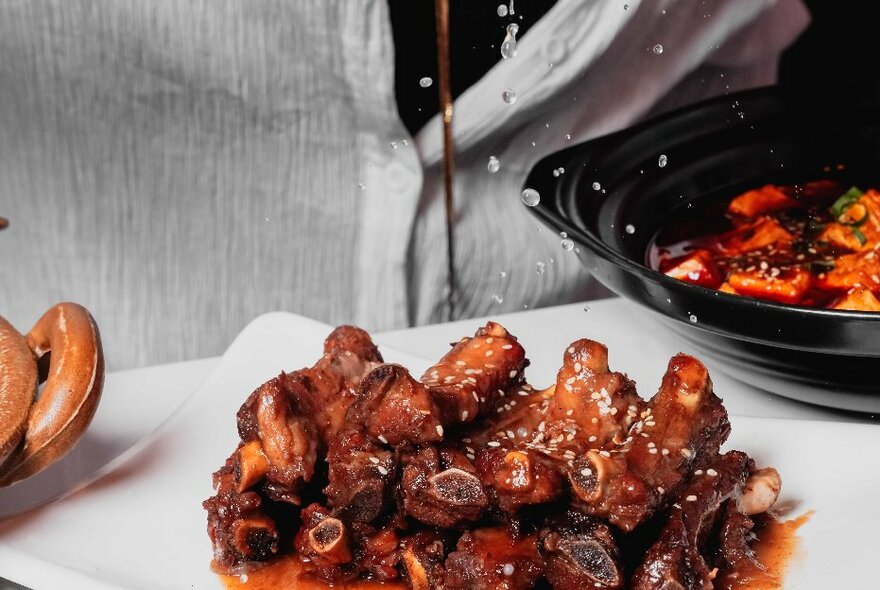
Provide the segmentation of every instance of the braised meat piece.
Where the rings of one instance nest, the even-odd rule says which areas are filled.
[[[395,446],[406,444],[423,444],[442,441],[444,430],[439,410],[427,386],[413,378],[405,367],[387,363],[372,370],[361,383],[355,403],[349,408],[346,420],[350,425],[362,425],[370,437],[383,443]]]
[[[404,579],[411,590],[431,590],[442,587],[445,574],[444,562],[446,557],[446,540],[439,532],[432,530],[423,530],[403,540],[400,547],[400,563]]]
[[[573,491],[589,514],[606,518],[624,531],[631,531],[665,504],[668,495],[675,492],[686,478],[692,466],[713,458],[728,435],[730,428],[726,413],[720,399],[714,394],[706,367],[693,357],[679,354],[671,360],[658,392],[651,400],[623,445],[613,450],[589,451],[575,462],[569,476]]]
[[[519,445],[515,450],[499,447],[488,446],[477,453],[475,464],[481,481],[489,492],[493,505],[510,514],[516,513],[522,506],[548,503],[561,498],[565,493],[564,479],[556,462],[537,452]]]
[[[422,382],[429,387],[442,414],[444,424],[473,422],[479,415],[489,415],[497,410],[508,391],[523,381],[523,371],[528,364],[524,350],[515,337],[499,324],[489,321],[485,327],[479,329],[473,337],[462,339],[435,365],[427,370],[422,377]]]
[[[443,587],[447,590],[524,590],[532,588],[542,575],[543,564],[537,548],[536,535],[513,536],[506,527],[476,529],[463,534],[457,543],[455,551],[449,554],[445,562],[445,582]]]
[[[672,505],[669,519],[656,543],[651,547],[645,560],[636,571],[631,582],[631,590],[664,590],[668,589],[697,590],[711,589],[717,573],[706,561],[707,538],[712,530],[722,504],[739,494],[747,477],[753,468],[753,463],[745,453],[732,451],[720,457],[707,470],[697,470],[683,489],[675,496],[676,502]]]
[[[470,461],[462,452],[448,448],[425,447],[406,459],[400,486],[406,514],[425,524],[440,528],[453,528],[478,519],[490,502]]]
[[[318,578],[330,584],[342,583],[363,576],[369,576],[385,581],[398,579],[397,571],[399,538],[393,528],[378,528],[365,523],[347,523],[332,515],[331,511],[319,504],[310,504],[301,513],[301,527],[295,538],[294,545],[303,561],[309,563],[312,573]]]
[[[221,573],[232,573],[235,566],[242,563],[267,560],[279,551],[279,533],[273,520],[267,516],[264,510],[264,499],[258,492],[241,490],[240,479],[236,473],[237,450],[214,475],[215,495],[204,502],[203,507],[208,511],[208,533],[212,543],[214,554],[212,568]]]
[[[558,443],[564,447],[574,447],[577,452],[587,448],[600,448],[612,441],[619,443],[624,440],[631,425],[643,408],[644,402],[637,394],[634,383],[621,373],[609,371],[607,347],[595,341],[584,339],[573,342],[567,349],[563,358],[563,365],[557,376],[555,391],[546,412],[547,427],[545,438],[565,437]]]
[[[364,522],[372,522],[378,517],[393,494],[392,490],[397,477],[397,459],[394,453],[366,436],[360,429],[348,429],[340,432],[330,444],[326,457],[329,483],[324,490],[328,505],[349,521]]]
[[[583,588],[618,589],[623,587],[625,579],[622,569],[620,552],[609,528],[604,522],[574,510],[568,510],[563,513],[549,518],[539,533],[539,549],[545,563],[544,576],[555,590],[579,590]]]

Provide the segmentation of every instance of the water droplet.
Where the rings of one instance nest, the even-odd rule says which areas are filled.
[[[398,150],[398,143],[395,141],[391,141],[390,144],[391,148],[396,150],[397,148]]]
[[[538,261],[536,264],[536,273],[540,275],[544,273],[546,265],[543,261]]]
[[[507,276],[507,272],[502,270],[503,271],[499,271],[499,275],[502,279],[506,277]]]
[[[509,14],[511,15],[515,15],[514,2],[514,0],[509,0]]]
[[[630,224],[626,224],[625,229],[626,233],[631,235],[635,233],[635,229],[634,225]]]
[[[698,321],[697,315],[691,314],[690,313],[689,320],[692,323],[697,323]]]
[[[507,26],[505,39],[502,42],[500,51],[503,59],[511,59],[517,55],[518,50],[516,37],[519,27],[516,23],[512,23]]]
[[[362,182],[360,182],[359,181],[358,186],[360,189],[361,190],[365,190],[366,186],[366,184]]]
[[[601,189],[601,184],[598,182],[593,182],[592,185],[593,190],[598,191]]]
[[[527,188],[522,191],[521,198],[523,204],[529,207],[533,207],[539,204],[540,200],[540,194],[535,190],[531,188]]]
[[[517,101],[517,96],[515,91],[511,89],[505,89],[501,95],[503,101],[508,104],[513,104]]]
[[[403,139],[401,142],[403,146],[408,146],[409,144],[408,140],[407,139]]]
[[[497,13],[499,17],[506,17],[508,14],[508,8],[506,5],[502,4],[497,7]]]
[[[503,575],[507,577],[513,576],[515,569],[513,564],[509,563],[508,563],[503,566],[502,571]]]
[[[662,44],[656,44],[652,49],[654,53],[659,55],[663,53],[664,49]]]
[[[427,77],[422,77],[419,82],[419,83],[422,88],[426,88],[430,87],[433,83],[433,81],[431,77],[425,76]]]
[[[567,134],[563,137],[567,140],[571,140],[571,135],[569,134]]]
[[[563,250],[567,251],[571,251],[574,247],[574,243],[571,239],[567,238],[561,240],[560,244]]]
[[[586,305],[583,309],[584,312],[589,312],[591,308],[589,307],[591,306]]]
[[[500,161],[494,155],[489,157],[487,168],[488,172],[495,173],[499,171],[500,167]]]
[[[495,293],[492,297],[493,301],[497,304],[501,304],[504,300],[503,296],[496,294]]]
[[[667,156],[665,155],[660,155],[658,159],[658,166],[662,168],[666,166],[668,161]]]
[[[553,169],[552,173],[554,177],[558,177],[563,174],[564,174],[565,170],[563,167],[559,167],[561,168]]]
[[[568,236],[567,232],[563,231],[562,230],[559,234],[561,238],[567,238]]]
[[[628,10],[629,6],[628,4],[624,4],[623,8],[625,9],[623,10]]]

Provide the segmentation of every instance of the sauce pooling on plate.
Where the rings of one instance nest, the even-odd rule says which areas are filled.
[[[648,254],[651,267],[682,281],[730,293],[778,303],[858,311],[880,311],[880,191],[874,189],[848,188],[831,181],[821,180],[800,185],[766,185],[736,196],[722,210],[716,204],[660,232]]]

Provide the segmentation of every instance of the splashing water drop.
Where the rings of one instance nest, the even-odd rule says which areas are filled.
[[[362,182],[360,182],[359,181],[358,186],[362,191],[365,190],[366,186],[366,184]]]
[[[624,4],[623,8],[624,10],[628,10],[629,6],[628,4]]]
[[[593,182],[592,185],[593,190],[598,191],[601,189],[601,184],[598,182]]]
[[[536,273],[540,275],[544,273],[545,271],[546,266],[544,262],[539,260],[536,264]]]
[[[572,251],[574,247],[574,243],[571,239],[567,238],[563,238],[565,239],[561,240],[560,244],[563,250],[568,251]]]
[[[488,172],[493,174],[499,171],[500,167],[500,161],[494,155],[489,157],[487,168]]]
[[[652,49],[654,53],[659,55],[663,53],[664,49],[662,44],[655,44]]]
[[[409,141],[407,139],[403,139],[401,142],[403,146],[407,146],[409,145]]]
[[[422,88],[426,88],[430,87],[433,83],[433,81],[431,77],[422,77],[419,82],[419,83]]]
[[[507,277],[507,272],[502,270],[503,271],[499,271],[499,275],[502,279]]]
[[[496,11],[499,17],[506,17],[508,14],[508,8],[505,4],[501,4],[497,7]]]
[[[696,315],[692,314],[690,314],[689,319],[690,322],[695,324],[696,323],[698,322],[698,319]]]
[[[505,89],[501,95],[503,101],[507,104],[513,104],[517,101],[517,96],[515,91],[511,89]]]
[[[495,293],[492,297],[493,301],[497,304],[501,304],[504,300],[503,296],[496,294]]]
[[[567,232],[563,231],[562,230],[559,234],[561,238],[567,238],[568,236]]]
[[[521,195],[521,199],[524,205],[529,207],[533,207],[539,204],[540,200],[540,194],[535,189],[527,188],[522,191]]]
[[[668,162],[667,156],[665,155],[660,155],[658,159],[658,166],[662,168],[666,166]]]
[[[587,305],[588,306],[584,306],[583,311],[585,312],[589,312],[591,308]]]
[[[517,44],[516,35],[520,27],[516,23],[512,23],[507,26],[505,39],[503,41],[500,49],[502,58],[506,60],[511,59],[516,56],[518,51]]]
[[[631,235],[635,233],[635,229],[634,225],[630,224],[626,224],[625,229],[626,233]]]
[[[391,148],[396,150],[397,148],[398,150],[398,143],[395,141],[391,141],[390,144]]]
[[[569,134],[567,134],[563,137],[567,140],[571,140],[571,135]]]
[[[562,167],[555,169],[552,172],[552,173],[554,177],[558,177],[565,173],[565,169]]]

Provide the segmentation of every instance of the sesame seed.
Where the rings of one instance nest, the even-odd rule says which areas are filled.
[[[594,442],[597,440],[597,436],[593,435],[591,435],[588,440],[590,442]]]
[[[718,475],[717,471],[713,469],[709,468],[706,472],[708,476],[714,477]]]
[[[568,348],[567,351],[570,354],[574,354],[575,352],[575,348],[572,346]]]
[[[659,451],[655,448],[649,448],[648,451],[651,454],[657,454],[658,452]]]
[[[693,502],[697,500],[697,496],[695,495],[689,495],[684,499],[689,502]]]
[[[691,458],[692,456],[692,452],[687,448],[681,448],[680,453],[683,457],[687,458]]]
[[[388,475],[388,470],[384,467],[380,465],[380,466],[377,467],[377,469],[381,475]]]
[[[572,416],[574,410],[572,409],[570,409],[566,411],[566,415],[568,416]]]
[[[491,447],[495,448],[500,447],[500,443],[496,441],[490,441],[486,444],[490,447]]]
[[[473,460],[475,459],[475,455],[471,453],[467,453],[466,456],[468,459]]]
[[[603,451],[599,451],[599,455],[604,457],[606,458],[610,458],[611,455],[610,454],[608,451],[602,450]]]
[[[487,337],[485,341],[488,345],[489,344],[493,343],[494,339],[491,337]]]
[[[444,430],[441,424],[436,426],[436,431],[438,435],[442,437],[444,433]]]
[[[463,360],[459,360],[454,363],[458,366],[465,366],[466,364]]]
[[[468,419],[469,413],[467,410],[463,410],[461,414],[461,420],[464,421]]]
[[[494,353],[494,351],[490,349],[486,351],[485,356],[488,357],[492,356]]]
[[[388,444],[388,441],[384,436],[380,435],[376,438],[378,438],[378,440],[384,444]]]
[[[591,469],[587,467],[588,468],[583,468],[580,472],[583,476],[587,477],[592,475],[592,473],[593,473]]]
[[[379,462],[380,462],[378,458],[374,456],[370,456],[372,457],[369,457],[370,462],[371,462],[374,464],[379,464]]]
[[[658,486],[657,489],[658,493],[663,494],[665,493],[665,489],[662,487]]]
[[[703,470],[699,469],[694,471],[694,475],[698,476],[703,475]]]
[[[666,456],[669,454],[669,450],[666,448],[662,448],[661,450],[661,454],[664,456]]]
[[[518,373],[516,370],[511,370],[509,373],[509,378],[512,379],[516,377]]]
[[[513,345],[509,344],[506,344],[501,347],[504,350],[509,350],[513,348]]]

